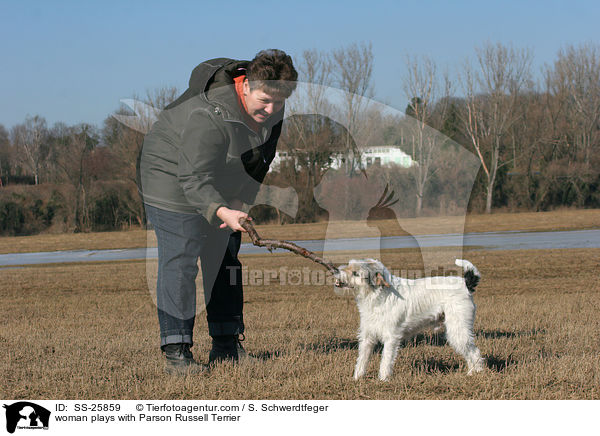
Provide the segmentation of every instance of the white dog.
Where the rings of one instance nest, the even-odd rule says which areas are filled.
[[[378,379],[388,380],[392,373],[394,363],[401,341],[412,337],[428,327],[438,327],[443,323],[446,329],[446,338],[455,351],[464,357],[468,366],[468,374],[483,371],[484,361],[474,342],[473,326],[476,308],[472,296],[480,279],[480,274],[476,267],[467,260],[456,259],[456,265],[463,268],[464,277],[431,277],[411,280],[393,276],[380,261],[374,259],[350,260],[348,265],[340,267],[335,290],[339,294],[354,294],[360,312],[359,353],[353,377],[357,379],[365,374],[369,359],[377,342],[384,343]]]

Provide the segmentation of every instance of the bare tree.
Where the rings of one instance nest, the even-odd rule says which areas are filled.
[[[330,104],[327,100],[327,89],[331,86],[333,78],[332,73],[333,64],[330,58],[326,53],[313,49],[311,50],[305,50],[296,65],[299,73],[299,79],[302,83],[302,92],[293,94],[292,97],[292,106],[307,113],[314,114],[325,114],[330,108]],[[302,101],[295,100],[296,97],[302,99]]]
[[[179,92],[177,88],[173,86],[166,86],[146,91],[145,103],[149,105],[158,110],[162,110],[175,100],[178,96]]]
[[[541,205],[548,191],[548,185],[541,179],[540,174],[545,171],[552,158],[552,151],[548,146],[552,130],[545,108],[547,100],[547,94],[533,91],[521,94],[518,100],[518,105],[521,110],[521,116],[510,128],[507,134],[507,149],[505,155],[512,164],[506,181],[512,193],[508,201],[511,206],[526,206],[531,209],[540,210]]]
[[[366,105],[356,106],[358,96],[348,92],[350,88],[363,92],[353,72],[357,72],[359,67],[358,62],[359,50],[357,46],[330,53],[314,50],[307,50],[303,52],[297,63],[300,84],[290,99],[287,110],[290,115],[286,119],[278,147],[280,155],[284,157],[279,169],[280,175],[295,188],[299,195],[299,207],[297,217],[299,221],[311,220],[323,212],[314,199],[314,189],[319,183],[323,174],[329,169],[340,154],[358,155],[353,137],[342,125],[352,123],[352,117],[358,119],[358,111]],[[340,118],[339,102],[331,88],[334,83],[344,90],[343,114]],[[358,63],[349,67],[348,60],[344,56],[350,53]],[[353,68],[352,72],[345,71],[341,75],[340,68]],[[347,103],[351,105],[352,115],[349,115]],[[334,120],[341,120],[340,124]],[[333,101],[328,100],[333,96]]]
[[[486,213],[491,213],[493,193],[499,168],[508,162],[501,161],[503,142],[510,127],[519,117],[517,106],[518,96],[523,86],[528,83],[532,56],[530,50],[517,50],[499,43],[495,44],[488,43],[481,48],[476,49],[477,62],[475,67],[466,64],[463,80],[466,97],[466,109],[463,120],[466,131],[473,147],[480,160],[486,176]]]
[[[164,87],[153,90],[148,90],[144,99],[137,97],[133,99],[136,116],[134,128],[129,127],[120,122],[116,117],[111,115],[105,119],[102,134],[103,141],[110,149],[119,163],[118,173],[121,179],[129,183],[134,189],[137,182],[137,164],[145,133],[149,131],[156,118],[157,114],[177,98],[178,92],[175,87]],[[132,195],[131,200],[136,204],[127,203],[126,207],[133,213],[139,225],[143,225],[144,213],[144,208],[140,199]],[[115,114],[127,115],[129,111],[123,106]]]
[[[39,184],[40,174],[43,168],[44,162],[48,154],[47,139],[47,129],[46,120],[38,115],[33,117],[28,116],[23,124],[15,125],[12,130],[13,143],[17,149],[17,155],[24,167],[30,171],[34,178],[36,185]]]
[[[417,216],[421,216],[426,187],[433,170],[433,164],[439,149],[445,141],[443,136],[437,132],[443,128],[450,101],[450,81],[446,72],[441,83],[435,62],[429,58],[407,57],[406,62],[408,73],[404,79],[404,90],[409,102],[406,113],[414,119],[408,119],[405,124],[406,146],[413,160],[416,164],[411,167],[416,188],[416,204],[415,211]]]
[[[323,116],[331,110],[331,106],[327,98],[327,91],[332,79],[331,73],[332,63],[326,54],[313,49],[304,51],[297,64],[299,72],[299,78],[302,82],[299,91],[292,95],[289,105],[290,116],[286,119],[284,137],[281,148],[294,164],[287,167],[294,172],[302,168],[308,171],[307,185],[315,184],[315,178],[323,171],[327,170],[331,162],[331,156],[334,151],[322,131],[327,128],[327,122]]]
[[[10,176],[13,158],[12,147],[10,143],[9,136],[8,132],[4,126],[0,124],[0,186],[2,186],[2,178],[6,179]]]
[[[98,142],[98,136],[93,127],[86,124],[82,124],[78,126],[67,128],[68,136],[64,137],[64,141],[61,147],[55,150],[56,155],[54,159],[59,170],[63,181],[73,186],[75,193],[75,197],[73,206],[74,210],[75,223],[75,232],[81,232],[89,230],[89,207],[87,195],[90,184],[90,179],[89,172],[87,168],[88,158]]]
[[[581,151],[585,163],[589,164],[593,149],[599,145],[600,133],[598,126],[600,119],[600,46],[596,44],[585,44],[578,47],[569,46],[560,51],[552,69],[547,69],[547,81],[557,97],[562,97],[568,124],[571,130],[568,134],[569,147],[575,156]]]
[[[594,191],[593,184],[598,175],[597,157],[600,146],[600,130],[598,126],[600,122],[600,45],[588,43],[577,46],[569,46],[559,51],[557,59],[553,65],[545,67],[545,103],[544,107],[548,126],[543,143],[547,164],[543,182],[539,185],[546,188],[546,194],[558,194],[563,197],[575,194],[575,202],[580,207],[584,205]]]
[[[350,157],[350,163],[349,167],[350,175],[360,165],[361,159],[360,149],[353,144],[364,144],[368,141],[360,135],[369,134],[369,129],[362,125],[365,121],[364,116],[369,105],[369,99],[373,97],[373,87],[371,83],[374,59],[371,43],[354,44],[334,50],[331,55],[333,68],[333,84],[344,91],[344,104],[342,117],[345,121],[347,127],[346,140],[346,148]]]
[[[280,153],[285,153],[286,159],[282,160],[279,170],[280,175],[298,192],[299,200],[297,218],[300,222],[313,220],[322,211],[314,199],[314,189],[319,184],[324,173],[331,167],[336,155],[344,150],[345,140],[345,128],[326,116],[315,114],[307,114],[305,115],[292,115],[286,119],[278,146]]]
[[[65,177],[64,170],[61,166],[62,164],[61,159],[64,154],[69,153],[69,149],[71,140],[70,138],[73,128],[62,122],[57,122],[48,130],[48,141],[49,151],[46,163],[48,181],[51,183],[65,183]]]

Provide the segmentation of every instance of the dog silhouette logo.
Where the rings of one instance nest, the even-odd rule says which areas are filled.
[[[17,428],[22,429],[48,429],[51,412],[48,410],[34,403],[22,401],[8,405],[2,405],[6,410],[6,426],[8,433],[14,433]]]

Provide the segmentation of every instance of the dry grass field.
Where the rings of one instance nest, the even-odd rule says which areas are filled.
[[[357,353],[355,334],[359,319],[353,299],[336,296],[329,286],[280,285],[277,277],[268,285],[247,285],[245,291],[246,350],[257,360],[235,366],[223,363],[208,374],[180,377],[165,375],[158,345],[158,324],[153,303],[146,286],[145,262],[120,262],[50,265],[0,269],[0,355],[0,397],[38,399],[504,399],[600,399],[600,304],[599,293],[600,249],[575,249],[571,250],[491,251],[470,251],[464,256],[480,268],[483,278],[474,296],[478,309],[475,327],[476,341],[488,363],[486,372],[467,377],[461,359],[446,345],[442,335],[427,333],[402,346],[391,382],[383,383],[376,378],[379,355],[373,358],[367,377],[356,383],[351,377]],[[317,270],[317,265],[287,253],[262,255],[243,256],[242,262],[251,270],[277,269],[282,266]],[[207,361],[209,343],[203,314],[198,315],[193,351],[200,361]],[[384,254],[392,268],[419,268],[418,257],[414,251],[396,250]]]

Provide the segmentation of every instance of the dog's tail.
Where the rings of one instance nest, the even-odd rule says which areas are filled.
[[[463,268],[465,283],[467,288],[469,292],[474,293],[475,289],[478,284],[480,280],[481,276],[477,268],[470,262],[466,260],[460,259],[456,259],[455,264],[458,266]]]

